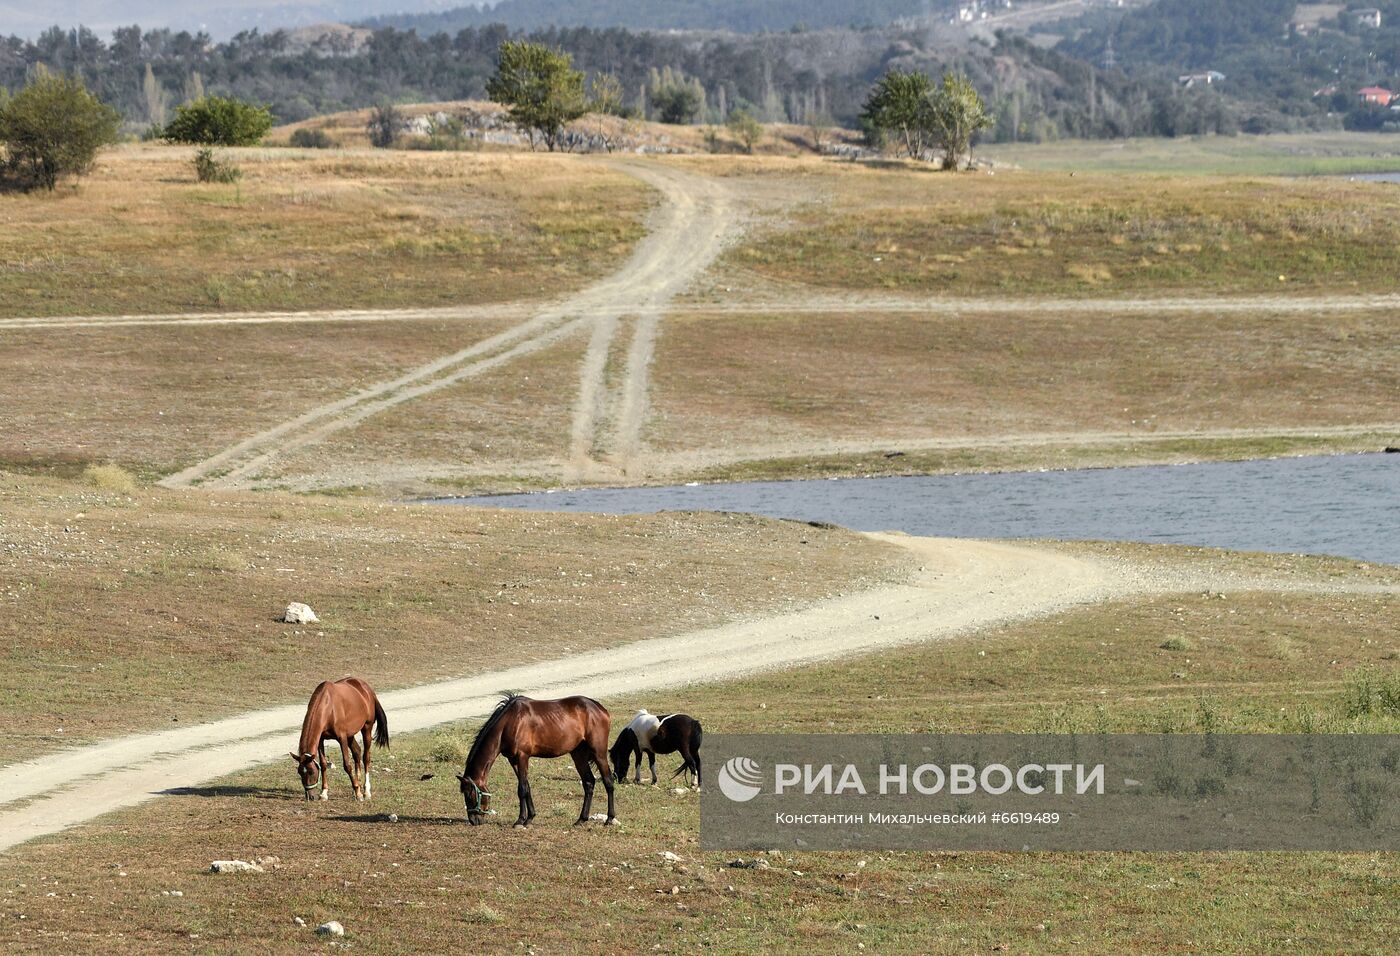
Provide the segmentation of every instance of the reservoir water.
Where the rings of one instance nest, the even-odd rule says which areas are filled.
[[[710,510],[746,512],[784,518],[826,521],[859,530],[899,530],[918,535],[989,538],[1101,539],[1201,545],[1234,549],[1335,555],[1400,565],[1400,454],[1377,453],[1198,464],[1041,472],[707,484],[683,486],[569,490],[515,495],[444,499],[444,503],[541,510],[613,513],[645,513],[663,510]]]

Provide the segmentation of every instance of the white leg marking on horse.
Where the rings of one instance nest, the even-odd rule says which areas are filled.
[[[329,799],[329,793],[328,788],[323,787],[321,791],[320,798],[321,800],[325,801]]]
[[[369,770],[365,772],[365,794],[367,799],[372,798],[372,787]]]

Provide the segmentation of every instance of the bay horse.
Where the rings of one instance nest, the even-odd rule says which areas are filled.
[[[577,825],[588,822],[596,779],[589,764],[598,766],[608,797],[606,825],[615,824],[614,786],[606,752],[611,720],[608,710],[592,698],[573,696],[555,700],[534,700],[514,693],[503,697],[477,733],[471,745],[463,773],[457,776],[470,825],[480,825],[490,809],[491,794],[486,789],[487,776],[498,755],[504,755],[518,776],[519,815],[514,826],[525,829],[536,816],[528,775],[529,760],[533,757],[553,758],[571,755],[583,786],[583,802]]]
[[[290,753],[298,768],[306,800],[313,800],[312,793],[319,782],[321,800],[329,800],[326,773],[325,741],[335,739],[341,748],[344,769],[350,779],[356,800],[370,799],[372,795],[370,776],[371,756],[371,729],[378,725],[373,742],[386,748],[390,745],[387,717],[372,688],[360,678],[346,677],[336,681],[323,681],[313,691],[302,727],[298,751]],[[363,737],[363,754],[355,738],[357,732]]]
[[[625,779],[630,760],[636,759],[634,782],[640,784],[642,755],[647,754],[653,786],[658,780],[655,768],[656,754],[681,753],[682,765],[671,777],[685,773],[688,785],[690,773],[694,773],[696,790],[701,789],[701,770],[700,749],[702,738],[702,727],[700,722],[689,715],[681,714],[654,716],[642,708],[619,735],[610,752],[615,777],[619,781]]]

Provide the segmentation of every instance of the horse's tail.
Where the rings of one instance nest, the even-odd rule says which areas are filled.
[[[375,741],[378,746],[389,748],[390,739],[387,716],[376,696],[374,704],[376,725],[376,732]]]

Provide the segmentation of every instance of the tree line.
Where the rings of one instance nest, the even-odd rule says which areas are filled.
[[[164,126],[175,106],[212,93],[267,105],[277,122],[294,122],[317,115],[384,103],[486,98],[500,47],[505,41],[525,41],[567,52],[582,71],[615,77],[622,108],[633,115],[663,121],[726,124],[734,112],[765,122],[855,125],[873,83],[891,69],[966,76],[988,104],[994,122],[984,135],[999,141],[1205,132],[1215,121],[1209,109],[1178,92],[1172,83],[1147,82],[1005,35],[994,44],[950,50],[933,45],[924,31],[897,27],[858,31],[818,31],[750,36],[632,32],[624,29],[554,28],[526,33],[492,25],[426,36],[390,28],[375,29],[362,45],[336,42],[311,46],[284,32],[246,32],[220,44],[201,34],[123,27],[107,42],[87,29],[52,29],[31,42],[12,37],[0,41],[0,86],[18,90],[36,64],[80,79],[95,95],[121,113],[129,129]]]

